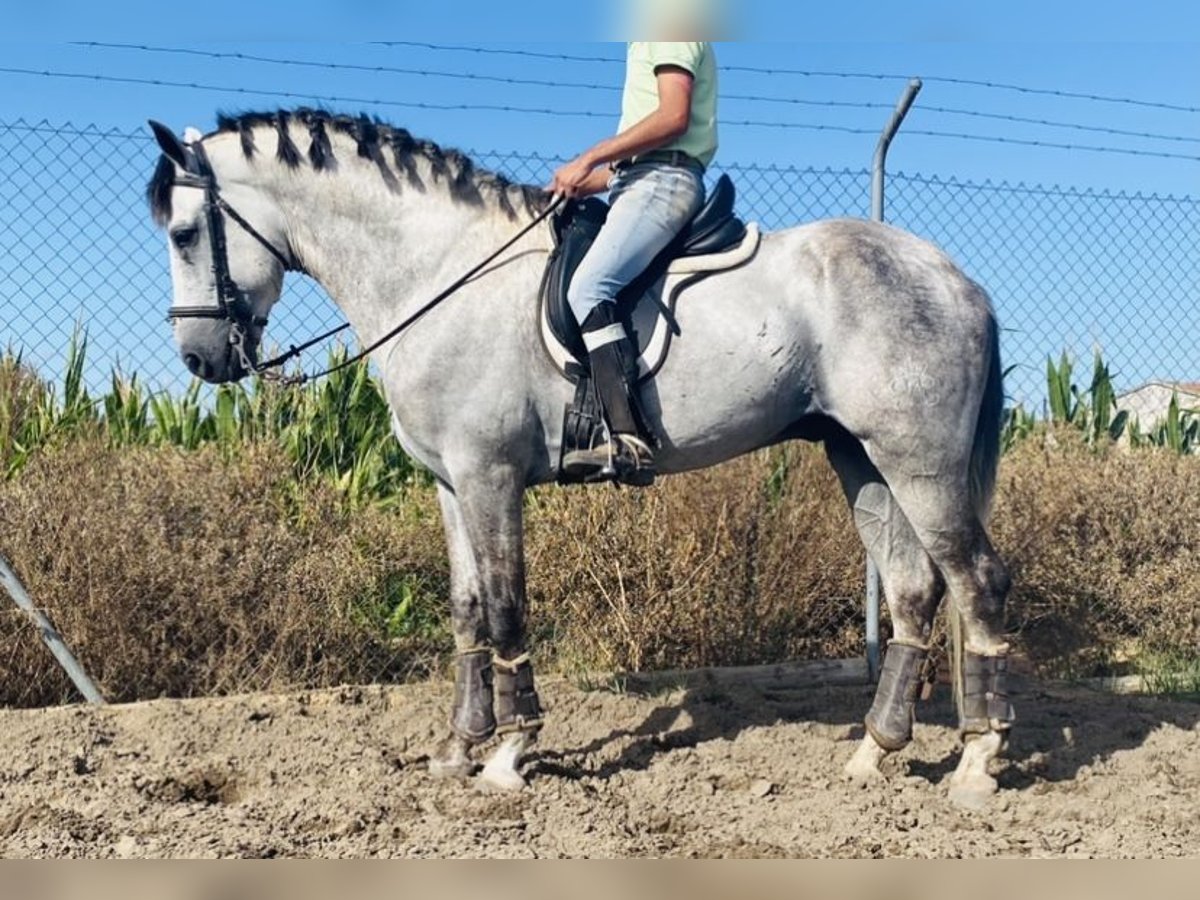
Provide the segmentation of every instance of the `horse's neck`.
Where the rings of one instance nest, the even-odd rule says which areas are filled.
[[[389,189],[376,171],[353,163],[336,173],[296,174],[279,182],[278,201],[288,222],[292,246],[300,260],[345,314],[363,343],[375,340],[507,239],[519,227],[491,208],[454,201],[443,186],[427,179],[423,188],[405,184],[395,191]]]

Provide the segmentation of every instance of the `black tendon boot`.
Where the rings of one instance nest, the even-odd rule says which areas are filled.
[[[643,435],[645,431],[637,393],[637,362],[636,353],[622,323],[617,318],[614,304],[606,302],[598,305],[582,323],[581,333],[588,350],[592,380],[608,427],[607,438],[589,448],[571,451],[563,457],[563,468],[568,474],[588,480],[618,480],[628,484],[644,486],[654,481],[653,449]]]
[[[479,647],[459,653],[457,659],[453,710],[451,716],[451,728],[455,735],[471,744],[481,743],[491,737],[496,729],[496,719],[494,711],[493,688],[492,652],[489,648]]]
[[[907,745],[912,738],[916,702],[923,686],[934,673],[928,670],[929,646],[896,639],[888,643],[874,701],[865,719],[865,727],[877,744],[885,750],[896,751]]]

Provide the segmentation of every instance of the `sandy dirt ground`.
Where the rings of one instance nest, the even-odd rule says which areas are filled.
[[[6,857],[694,856],[699,857],[1200,856],[1200,704],[1115,696],[1085,690],[1033,686],[1019,697],[1019,728],[998,774],[1002,791],[982,814],[958,810],[946,800],[946,780],[957,758],[952,714],[945,696],[923,705],[914,743],[886,763],[887,783],[868,789],[844,783],[840,772],[858,737],[869,696],[866,688],[826,688],[777,692],[748,688],[713,688],[638,696],[552,683],[543,687],[549,722],[527,766],[531,786],[520,795],[486,795],[463,783],[430,780],[426,756],[445,722],[448,688],[440,685],[352,688],[303,694],[157,702],[102,709],[75,707],[0,713],[0,849]]]

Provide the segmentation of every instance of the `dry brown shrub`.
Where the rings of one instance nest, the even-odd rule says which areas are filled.
[[[996,545],[1012,570],[1014,583],[1008,618],[1022,648],[1042,667],[1060,674],[1083,674],[1106,669],[1147,649],[1200,653],[1200,521],[1194,499],[1200,496],[1200,459],[1151,448],[1130,453],[1114,447],[1092,450],[1075,433],[1062,431],[1046,441],[1030,439],[1002,460],[992,528]]]
[[[801,657],[848,655],[861,647],[863,555],[835,478],[816,447],[794,446],[744,457],[713,469],[661,481],[652,489],[641,491],[613,489],[540,490],[529,500],[529,566],[532,628],[558,654],[561,665],[632,670],[773,661]]]
[[[333,491],[318,485],[296,487],[281,453],[256,446],[228,462],[213,451],[185,453],[170,449],[109,449],[100,443],[78,442],[63,450],[43,454],[19,477],[0,486],[0,552],[11,561],[37,603],[43,606],[111,700],[181,696],[404,677],[423,660],[422,634],[395,642],[375,612],[396,575],[410,573],[432,593],[444,594],[445,566],[439,527],[423,497],[402,518],[370,511],[350,517]],[[25,623],[14,613],[1,617],[0,703],[53,703],[69,694],[69,688]]]
[[[0,485],[0,554],[7,556],[112,699],[180,696],[406,678],[437,670],[450,646],[445,609],[447,565],[433,491],[414,491],[397,509],[348,512],[332,488],[296,481],[279,451],[253,446],[229,461],[213,450],[187,454],[168,449],[109,450],[100,442],[83,441],[41,455],[19,477]],[[642,491],[609,488],[536,490],[527,502],[531,642],[542,663],[568,671],[730,665],[858,654],[862,651],[862,550],[835,478],[818,448],[798,445],[758,453]],[[1015,574],[1009,620],[1018,645],[1043,671],[1086,674],[1148,649],[1200,654],[1200,528],[1194,504],[1200,493],[1200,460],[1153,451],[1095,453],[1067,434],[1051,449],[1032,439],[1003,459],[992,527],[997,546]],[[0,703],[44,704],[71,697],[70,689],[27,623],[15,613],[0,615]],[[391,617],[402,600],[407,614]]]

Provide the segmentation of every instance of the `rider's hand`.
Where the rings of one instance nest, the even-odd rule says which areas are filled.
[[[596,167],[582,157],[577,158],[563,165],[555,172],[548,189],[551,193],[571,198],[576,197],[585,192],[591,175]]]

